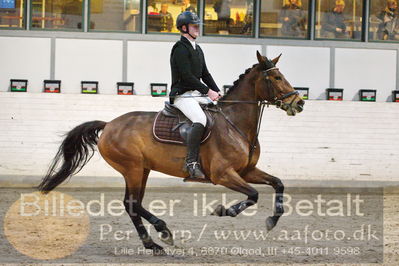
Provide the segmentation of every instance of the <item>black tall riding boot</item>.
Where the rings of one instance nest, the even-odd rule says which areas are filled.
[[[198,123],[193,123],[191,129],[188,134],[187,139],[187,153],[186,162],[187,170],[190,174],[190,178],[195,178],[202,179],[206,178],[202,171],[199,162],[199,151],[201,140],[205,130],[205,128],[202,124]]]

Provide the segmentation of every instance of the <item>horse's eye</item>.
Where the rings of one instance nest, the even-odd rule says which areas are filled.
[[[277,76],[273,78],[275,78],[275,80],[281,80],[283,79],[279,76]]]

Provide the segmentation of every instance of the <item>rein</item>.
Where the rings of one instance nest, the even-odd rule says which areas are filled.
[[[257,147],[258,137],[260,132],[261,124],[265,106],[269,107],[269,105],[276,105],[277,108],[281,108],[283,105],[283,100],[293,95],[299,95],[298,91],[294,91],[283,95],[279,99],[277,96],[273,97],[274,104],[268,101],[259,101],[237,100],[219,100],[218,102],[222,103],[245,104],[257,104],[257,113],[256,132],[254,137],[252,141],[235,125],[223,111],[221,107],[216,105],[215,108],[210,107],[206,107],[207,110],[215,112],[220,113],[223,117],[228,123],[234,129],[247,141],[249,145],[248,164],[249,165],[252,159],[254,152]],[[272,67],[263,71],[263,75],[268,79],[268,72],[274,70],[278,70],[278,67]],[[206,95],[194,96],[181,96],[178,95],[174,96],[169,96],[174,98],[179,97],[186,98],[203,97],[207,97]],[[294,100],[290,103],[291,105]]]
[[[250,146],[249,149],[248,160],[248,164],[250,163],[255,150],[257,147],[257,143],[260,130],[261,126],[262,119],[265,106],[269,106],[270,104],[269,102],[265,101],[219,101],[222,102],[240,103],[249,104],[256,104],[258,105],[257,112],[257,118],[258,116],[256,127],[256,133],[253,140],[251,141],[228,117],[219,106],[216,110],[216,112],[220,113],[227,122],[247,141]]]
[[[234,124],[222,109],[220,106],[217,106],[217,109],[207,108],[208,110],[216,112],[221,114],[223,117],[230,125],[233,128],[247,141],[249,145],[248,164],[251,162],[255,149],[257,148],[256,143],[257,143],[261,125],[262,123],[263,111],[265,110],[265,106],[269,107],[270,103],[271,102],[263,101],[218,101],[221,102],[237,103],[252,104],[257,104],[258,106],[257,111],[258,109],[258,118],[256,122],[256,133],[254,138],[251,142],[244,133],[244,132]]]
[[[233,123],[223,111],[219,106],[215,112],[219,112],[228,123],[247,141],[249,145],[248,164],[249,165],[253,156],[254,152],[257,147],[258,137],[260,132],[261,124],[265,106],[269,107],[269,105],[276,105],[277,108],[281,108],[283,104],[283,100],[293,95],[299,95],[298,91],[294,91],[283,95],[279,99],[277,96],[273,98],[274,103],[267,101],[256,101],[234,100],[221,100],[217,102],[226,103],[256,104],[258,105],[257,112],[257,116],[256,131],[253,141],[249,140],[247,136]],[[278,70],[278,67],[272,67],[263,71],[263,75],[268,79],[268,72],[274,70]]]

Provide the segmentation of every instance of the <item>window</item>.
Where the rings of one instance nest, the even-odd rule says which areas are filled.
[[[58,0],[36,1],[32,0],[31,7],[32,11],[31,26],[32,28],[43,29],[59,29],[78,30],[82,30],[83,20],[83,15],[84,0],[66,0],[68,1]]]
[[[137,32],[141,31],[141,14],[140,10],[141,4],[141,0],[90,0],[90,29],[100,30],[107,31],[126,31]]]
[[[0,0],[0,28],[24,28],[25,26],[25,1],[21,0]]]
[[[397,0],[371,0],[370,7],[369,33],[369,40],[395,41],[399,41],[399,23],[398,4]]]
[[[177,16],[182,12],[189,11],[197,13],[197,1],[189,0],[176,0],[160,1],[148,0],[147,13],[147,31],[150,32],[175,33],[179,32],[175,25]]]
[[[361,40],[362,26],[363,0],[316,0],[316,38],[329,39]]]
[[[205,0],[204,23],[204,33],[207,34],[232,35],[242,35],[253,36],[254,15],[254,0]]]
[[[260,30],[260,35],[263,37],[276,37],[299,38],[306,38],[308,31],[308,14],[309,0],[273,0],[271,1],[261,1]]]

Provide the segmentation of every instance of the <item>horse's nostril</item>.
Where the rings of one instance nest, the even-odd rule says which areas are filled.
[[[305,103],[303,100],[299,100],[297,103],[299,106],[303,106]]]

